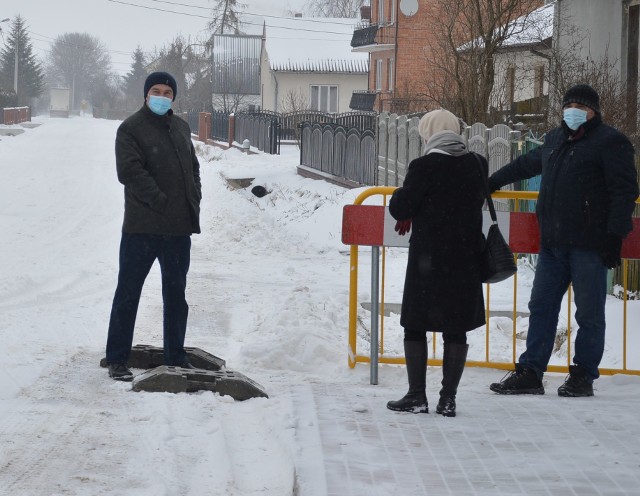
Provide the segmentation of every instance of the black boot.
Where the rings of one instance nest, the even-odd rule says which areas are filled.
[[[387,408],[391,410],[397,411],[417,413],[428,413],[428,404],[426,396],[427,344],[423,341],[410,341],[404,340],[404,347],[409,386],[409,390],[405,396],[399,400],[395,401],[388,401]]]
[[[440,392],[440,398],[435,412],[446,417],[456,417],[456,405],[455,400],[459,383],[464,370],[468,349],[468,344],[450,343],[445,343],[443,354],[443,373],[442,388]]]

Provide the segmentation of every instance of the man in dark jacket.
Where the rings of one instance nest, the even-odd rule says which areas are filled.
[[[167,72],[154,72],[147,77],[144,87],[145,102],[142,108],[123,122],[118,129],[115,149],[118,180],[124,185],[125,207],[119,258],[119,275],[111,312],[106,350],[106,358],[110,377],[117,380],[132,380],[133,376],[127,365],[131,349],[138,306],[144,282],[154,262],[158,260],[161,271],[164,312],[163,331],[165,364],[191,368],[184,350],[188,310],[185,294],[186,280],[190,262],[191,234],[200,232],[199,217],[201,194],[200,168],[191,139],[190,129],[186,122],[172,114],[171,105],[177,94],[176,80]]]
[[[579,84],[569,89],[563,99],[563,119],[561,126],[548,133],[542,146],[504,166],[490,177],[490,188],[492,192],[504,185],[541,174],[541,182],[536,211],[540,230],[541,244],[529,306],[530,315],[526,349],[519,358],[515,371],[498,383],[491,384],[490,389],[498,394],[544,394],[542,379],[553,351],[561,303],[569,285],[573,285],[576,310],[575,317],[579,327],[575,342],[575,352],[569,375],[558,391],[559,396],[570,397],[593,396],[593,381],[599,377],[598,367],[603,355],[605,339],[605,309],[607,270],[619,266],[622,240],[632,229],[631,216],[639,193],[632,145],[623,134],[602,122],[597,91],[585,84]]]

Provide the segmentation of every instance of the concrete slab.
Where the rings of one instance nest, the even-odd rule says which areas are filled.
[[[236,400],[241,401],[257,397],[269,397],[262,387],[254,381],[240,373],[228,370],[222,371],[212,371],[197,369],[187,369],[169,366],[160,366],[145,372],[135,377],[132,383],[132,389],[137,392],[143,391],[152,392],[170,392],[174,393],[191,392],[202,390],[207,390],[230,396]]]
[[[25,132],[25,130],[21,128],[5,127],[0,127],[0,135],[3,136],[17,136]]]
[[[127,365],[131,368],[149,369],[164,365],[163,348],[142,344],[138,344],[132,348],[130,357]],[[193,366],[199,369],[218,371],[224,368],[226,364],[225,360],[195,347],[185,347],[185,351],[190,362]],[[107,367],[106,357],[100,360],[100,367]]]

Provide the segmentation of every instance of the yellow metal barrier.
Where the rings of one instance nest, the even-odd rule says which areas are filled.
[[[371,357],[358,354],[357,349],[358,274],[358,246],[352,245],[350,249],[350,258],[348,364],[351,369],[358,363],[372,363]],[[517,360],[516,351],[517,337],[516,333],[517,317],[516,305],[517,297],[517,272],[513,279],[512,336],[512,363],[490,361],[490,318],[491,284],[486,285],[485,299],[487,319],[485,337],[485,361],[467,360],[466,365],[471,366],[508,370],[512,370]],[[398,364],[406,364],[404,356],[387,356],[384,352],[384,317],[385,295],[386,248],[382,247],[381,264],[382,268],[380,292],[379,321],[379,339],[378,354],[375,358],[377,363]],[[622,357],[623,363],[621,369],[599,368],[600,374],[611,375],[620,373],[632,375],[640,375],[640,370],[627,368],[627,345],[628,339],[627,304],[627,290],[628,261],[624,258],[622,262],[623,278],[623,346]],[[572,311],[570,286],[568,302],[567,337],[567,366],[549,365],[548,371],[553,372],[568,373],[571,362],[571,319]],[[354,201],[354,205],[361,205],[367,199],[381,194],[383,205],[387,206],[387,197],[393,193],[396,187],[372,187],[362,192]],[[510,191],[497,191],[491,195],[496,199],[521,200],[537,200],[538,192]],[[428,361],[428,365],[442,365],[442,358],[436,357],[436,333],[433,333],[432,345],[433,351]],[[514,201],[514,211],[518,211],[519,201]],[[372,304],[372,310],[377,306]],[[376,297],[372,293],[372,300]],[[640,204],[640,199],[636,202]]]

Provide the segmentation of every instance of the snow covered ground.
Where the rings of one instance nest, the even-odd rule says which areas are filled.
[[[491,394],[487,385],[502,378],[502,371],[468,368],[461,382],[456,419],[393,413],[384,408],[387,400],[399,398],[406,391],[405,367],[381,365],[378,386],[370,386],[368,365],[347,368],[348,248],[340,244],[341,209],[360,193],[296,175],[297,149],[284,149],[282,156],[250,155],[199,145],[203,177],[202,234],[194,236],[188,290],[190,314],[186,343],[226,359],[228,369],[239,371],[262,385],[271,397],[240,402],[209,392],[185,394],[134,393],[127,383],[113,382],[98,364],[103,355],[109,311],[115,286],[123,201],[122,186],[116,181],[113,147],[118,122],[83,118],[59,119],[35,118],[39,126],[14,137],[0,138],[0,496],[83,495],[369,496],[399,493],[415,495],[633,495],[640,486],[640,377],[618,375],[599,379],[594,399],[564,399],[554,393],[565,377],[547,373],[545,397],[506,398]],[[157,264],[146,282],[133,342],[162,346],[160,279]],[[611,297],[608,302],[609,334],[604,366],[621,368],[620,333],[621,301]],[[387,257],[387,302],[400,302],[407,251],[395,248]],[[511,361],[511,320],[496,316],[490,324],[492,359]],[[630,302],[628,367],[640,368],[637,304]],[[386,318],[386,353],[400,354],[401,334],[397,314]],[[272,192],[261,199],[229,185],[229,178],[252,178]],[[519,310],[525,311],[533,273],[524,265],[519,269]],[[511,285],[492,286],[492,309],[510,309]],[[368,302],[368,248],[360,255],[360,302]],[[484,357],[484,330],[470,332],[471,360]],[[439,367],[429,367],[428,395],[435,404],[441,376]],[[366,334],[359,330],[358,352],[368,353]],[[566,343],[552,359],[556,364],[566,364]],[[518,330],[526,330],[527,318],[518,320]]]

